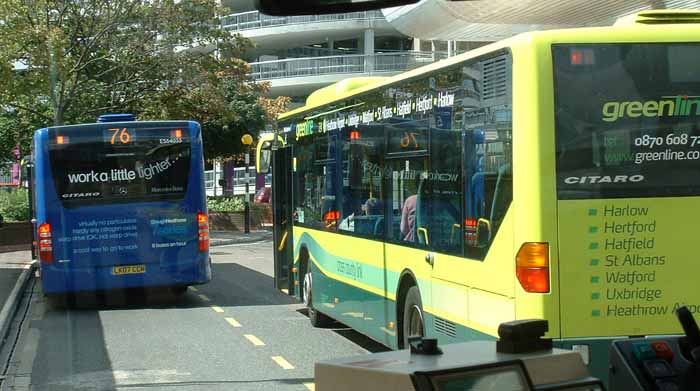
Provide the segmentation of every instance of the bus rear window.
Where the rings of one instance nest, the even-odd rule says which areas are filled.
[[[106,124],[74,127],[58,127],[49,129],[49,159],[57,195],[65,207],[72,207],[95,204],[166,200],[181,200],[187,189],[190,167],[190,147],[189,131],[186,124],[182,127],[126,127]]]
[[[700,195],[700,74],[693,65],[700,59],[700,44],[673,43],[669,44],[628,44],[552,45],[554,63],[557,189],[559,199],[634,198]]]

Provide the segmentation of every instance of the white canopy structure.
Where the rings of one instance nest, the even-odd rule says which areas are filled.
[[[700,0],[481,0],[463,1],[423,0],[413,5],[391,8],[383,10],[385,17],[389,23],[403,34],[425,40],[460,41],[494,41],[527,31],[571,27],[612,25],[618,17],[628,15],[642,10],[672,8],[700,9]]]

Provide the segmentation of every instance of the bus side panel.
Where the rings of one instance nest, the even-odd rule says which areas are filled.
[[[395,339],[395,331],[387,326],[390,314],[387,307],[387,299],[383,265],[384,243],[378,241],[321,231],[295,226],[295,253],[299,254],[301,248],[306,248],[309,254],[313,275],[313,296],[314,308],[352,327],[376,340],[388,345]],[[298,280],[304,280],[300,275]]]
[[[541,41],[536,36],[517,39],[512,48],[514,61],[513,76],[514,105],[513,110],[513,147],[514,171],[513,180],[514,198],[511,208],[514,214],[514,252],[510,261],[515,263],[516,254],[524,242],[545,242],[549,244],[549,273],[550,289],[549,293],[527,293],[515,277],[516,319],[536,318],[545,319],[549,322],[549,331],[546,337],[555,338],[560,337],[559,278],[557,227],[555,157],[553,152],[555,144],[554,133],[554,110],[551,53],[549,44]]]
[[[489,339],[497,335],[499,323],[514,320],[516,309],[514,294],[515,267],[513,253],[513,207],[511,206],[505,216],[484,260],[478,260],[440,254],[435,254],[434,268],[432,270],[432,301],[428,307],[424,301],[425,310],[435,318],[439,338],[443,335],[450,337],[453,327],[464,327],[466,332],[461,340],[481,339],[485,336]]]

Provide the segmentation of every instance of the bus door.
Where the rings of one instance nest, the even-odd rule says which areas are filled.
[[[274,257],[274,280],[275,288],[286,292],[290,295],[294,295],[294,288],[291,270],[294,262],[292,228],[293,224],[292,205],[292,165],[292,146],[287,146],[274,151],[272,155],[272,197],[273,219]]]

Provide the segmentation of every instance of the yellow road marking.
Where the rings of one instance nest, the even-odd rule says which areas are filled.
[[[198,290],[196,287],[192,286],[190,286],[189,289],[195,292],[199,291]]]
[[[281,367],[286,370],[294,369],[294,366],[292,365],[286,360],[281,356],[273,356],[272,359],[274,361]]]
[[[245,334],[244,337],[250,341],[254,346],[263,346],[266,344],[263,342],[255,336],[251,334]]]
[[[240,323],[233,318],[231,317],[226,317],[225,320],[233,327],[239,328],[237,327],[242,327]]]
[[[198,296],[204,301],[211,301],[207,296],[203,294],[199,294]]]
[[[304,383],[304,385],[307,389],[311,391],[315,391],[315,383]]]
[[[211,307],[215,312],[219,313],[223,313],[224,311],[221,307],[217,306],[213,306]]]

